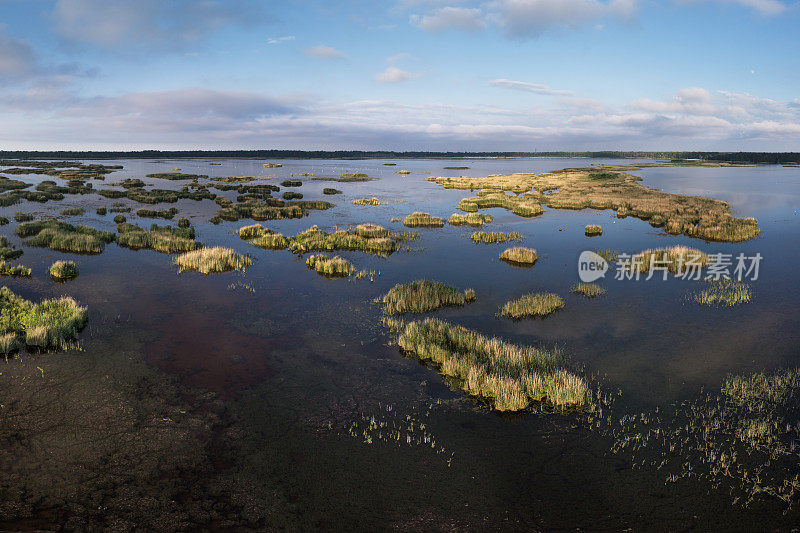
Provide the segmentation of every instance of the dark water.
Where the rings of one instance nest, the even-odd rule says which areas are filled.
[[[81,336],[81,349],[58,354],[21,356],[0,364],[3,484],[0,524],[7,528],[106,527],[128,528],[136,524],[158,529],[225,528],[473,530],[494,529],[789,529],[798,515],[767,499],[745,508],[733,504],[730,495],[696,479],[668,485],[656,468],[632,469],[628,458],[610,453],[610,438],[590,428],[581,415],[498,414],[450,387],[435,371],[399,354],[373,300],[397,283],[426,278],[477,291],[476,303],[431,314],[514,342],[561,347],[595,384],[615,395],[614,411],[635,413],[696,397],[701,389],[718,389],[726,375],[796,367],[800,342],[800,287],[794,278],[800,265],[800,169],[767,166],[748,168],[652,168],[637,172],[651,188],[728,200],[736,215],[757,217],[763,234],[746,244],[712,243],[668,235],[635,218],[616,219],[610,211],[546,211],[542,216],[526,220],[500,209],[486,210],[496,218],[487,230],[520,232],[541,257],[533,269],[513,268],[497,259],[504,245],[475,245],[469,240],[470,228],[424,229],[408,250],[384,259],[355,252],[340,252],[359,269],[376,270],[375,280],[329,280],[311,271],[293,253],[253,248],[232,233],[247,222],[208,224],[217,207],[213,201],[180,200],[175,206],[196,225],[198,241],[250,253],[255,263],[245,272],[205,277],[190,273],[177,275],[168,255],[109,246],[101,256],[77,256],[28,247],[18,261],[34,269],[34,279],[3,279],[14,292],[35,300],[69,293],[89,308],[89,325]],[[270,221],[264,225],[287,235],[316,224],[325,229],[371,222],[400,231],[402,224],[389,222],[419,209],[447,219],[468,191],[453,191],[425,181],[427,175],[473,176],[604,164],[602,160],[536,159],[532,160],[398,161],[396,166],[383,166],[384,161],[283,161],[283,168],[265,169],[256,161],[128,161],[95,189],[132,176],[166,189],[182,183],[144,178],[145,174],[172,170],[213,175],[277,175],[276,185],[296,172],[332,177],[352,170],[380,179],[362,183],[334,183],[302,177],[304,198],[331,200],[337,207],[298,220]],[[677,280],[603,281],[608,295],[591,301],[568,291],[577,278],[577,258],[582,250],[611,249],[628,252],[681,243],[707,251],[764,256],[751,303],[731,309],[704,308],[686,300],[703,283]],[[500,305],[524,293],[545,290],[562,294],[567,307],[544,320],[509,321],[496,316]],[[112,201],[95,194],[41,204],[24,203],[0,210],[9,219],[18,210],[51,216],[72,205],[86,206],[88,214],[67,220],[113,231],[113,213],[100,217],[93,210]],[[45,276],[51,261],[70,255],[82,273],[68,284],[54,284]],[[390,203],[376,207],[351,205],[352,199],[375,196]],[[604,235],[588,239],[582,229],[589,223],[601,224]],[[0,230],[20,247],[13,223]],[[340,188],[342,195],[324,197],[322,187]],[[444,166],[471,166],[469,170],[447,171]],[[34,183],[42,176],[13,176]]]

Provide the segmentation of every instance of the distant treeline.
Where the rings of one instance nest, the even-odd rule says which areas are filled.
[[[707,161],[725,161],[743,163],[758,163],[775,164],[800,163],[800,153],[740,152],[658,152],[636,151],[560,152],[430,152],[418,151],[404,152],[382,151],[313,151],[291,150],[262,150],[168,151],[149,150],[145,151],[0,151],[0,159],[89,159],[93,160],[112,159],[164,159],[197,158],[219,159],[226,158],[246,158],[272,160],[287,159],[452,159],[479,158],[519,158],[542,157],[577,158],[611,158],[628,159],[632,158],[653,159],[695,159]]]

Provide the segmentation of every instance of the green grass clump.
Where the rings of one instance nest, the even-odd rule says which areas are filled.
[[[161,210],[141,209],[137,211],[137,216],[145,218],[161,218],[165,219],[170,220],[179,212],[175,207],[165,210]]]
[[[516,319],[520,318],[537,316],[544,317],[566,306],[563,298],[553,293],[532,293],[523,296],[517,300],[507,302],[501,310],[501,315]]]
[[[194,239],[195,233],[193,228],[176,228],[165,226],[151,225],[149,232],[138,226],[128,223],[118,224],[119,233],[117,240],[119,246],[135,250],[148,249],[163,253],[179,253],[199,249],[202,245]]]
[[[85,213],[85,209],[80,207],[76,207],[72,208],[67,208],[61,211],[61,214],[65,216],[77,216],[82,215]]]
[[[106,215],[107,211],[107,208],[103,206],[99,207],[96,210],[97,215]]]
[[[191,227],[191,223],[189,219],[185,218],[180,218],[177,223],[179,228],[187,228]]]
[[[16,222],[26,222],[34,220],[34,215],[28,213],[20,212],[22,211],[18,211],[14,213],[14,218]]]
[[[586,226],[585,227],[585,235],[590,237],[593,236],[597,236],[602,235],[602,227],[599,225],[588,225]]]
[[[266,249],[275,250],[286,249],[291,241],[280,233],[266,233],[249,242],[255,246]]]
[[[251,225],[240,227],[237,233],[240,238],[244,240],[248,240],[268,234],[273,233],[270,229],[266,228],[259,224],[255,224]]]
[[[98,230],[81,225],[75,226],[53,219],[47,219],[33,222],[27,222],[19,225],[16,230],[17,235],[21,237],[32,237],[25,243],[32,246],[45,247],[58,251],[76,253],[95,254],[102,253],[106,244],[112,242],[115,237],[113,233]]]
[[[303,185],[302,181],[298,180],[284,180],[281,184],[282,186],[287,187],[298,187]]]
[[[341,230],[331,233],[320,231],[316,225],[307,230],[299,233],[295,237],[291,238],[288,247],[291,252],[299,254],[316,251],[328,251],[343,250],[362,251],[383,256],[388,256],[396,250],[397,246],[396,241],[388,237],[367,238],[352,232]]]
[[[320,274],[330,277],[349,277],[355,270],[352,264],[348,261],[338,256],[330,258],[321,254],[311,255],[306,261],[306,265]]]
[[[255,177],[249,176],[228,176],[224,177],[217,177],[211,178],[212,181],[224,183],[244,183],[249,182],[255,180]]]
[[[487,232],[479,231],[471,234],[470,239],[476,243],[489,244],[511,242],[520,242],[524,239],[521,234],[517,232],[503,233],[505,232]]]
[[[301,199],[303,198],[303,194],[298,192],[292,191],[287,191],[282,194],[283,199],[286,200],[290,200]]]
[[[458,226],[468,225],[474,227],[478,227],[493,221],[493,217],[491,215],[487,215],[475,213],[470,213],[465,215],[457,214],[453,214],[448,220],[449,225]]]
[[[535,249],[520,247],[515,247],[507,249],[500,254],[500,259],[509,263],[520,265],[533,265],[538,259],[538,255]]]
[[[408,227],[431,227],[440,228],[444,226],[445,222],[442,218],[432,217],[429,213],[419,212],[414,212],[406,217],[403,221],[403,224]]]
[[[209,177],[207,175],[189,174],[185,174],[178,172],[167,172],[165,173],[157,173],[147,174],[146,177],[159,179],[176,180],[192,180],[205,179]]]
[[[750,303],[752,296],[752,288],[748,284],[723,278],[719,280],[711,282],[709,287],[694,294],[692,298],[695,302],[701,305],[712,306],[725,306],[730,307],[744,303]]]
[[[178,256],[174,260],[174,264],[179,267],[179,273],[190,270],[198,272],[205,275],[212,273],[218,273],[239,270],[243,270],[252,263],[251,259],[245,255],[240,254],[228,248],[218,247],[211,248],[202,248],[184,253]]]
[[[589,298],[593,298],[601,296],[606,294],[607,290],[600,286],[592,283],[579,282],[571,287],[570,291],[574,293],[581,294]]]
[[[696,249],[684,246],[668,247],[644,250],[630,259],[626,261],[625,268],[643,273],[649,272],[652,267],[666,267],[668,271],[674,274],[682,274],[694,266],[697,268],[705,268],[708,264],[710,260],[706,254]]]
[[[0,235],[0,260],[15,259],[22,255],[23,255],[24,251],[20,249],[16,249],[9,241],[7,237],[3,235]]]
[[[0,216],[0,226],[6,225],[10,223],[9,219],[5,217]]]
[[[58,281],[70,279],[77,277],[78,273],[78,269],[76,265],[73,261],[57,261],[50,266],[50,274],[53,279]]]
[[[466,295],[454,288],[435,281],[423,280],[418,280],[407,284],[397,284],[384,296],[380,300],[383,306],[383,312],[391,315],[409,313],[421,313],[447,306],[462,306],[466,303],[475,299],[475,290],[469,289]]]
[[[65,348],[68,344],[86,324],[88,314],[85,307],[80,307],[75,300],[69,297],[47,300],[37,304],[19,297],[5,286],[0,291],[0,352],[7,354],[25,345],[42,350],[50,348]]]
[[[467,393],[487,399],[499,411],[517,411],[527,408],[534,402],[548,409],[556,408],[560,410],[582,407],[588,400],[588,386],[582,378],[567,371],[562,353],[555,351],[548,351],[530,346],[513,345],[497,338],[488,337],[474,331],[436,319],[409,322],[403,329],[397,343],[403,351],[425,361],[432,361],[442,374],[459,380],[461,388]]]
[[[354,230],[355,234],[368,239],[374,238],[387,237],[389,234],[388,230],[379,225],[368,223],[363,224],[359,224]]]
[[[383,202],[375,197],[370,198],[363,198],[352,200],[353,205],[372,206],[387,205],[389,202]]]
[[[609,249],[603,250],[595,250],[594,252],[605,260],[609,263],[614,263],[618,260],[619,256],[619,252]]]
[[[0,260],[0,276],[23,277],[30,277],[32,272],[31,269],[22,265],[12,265],[4,260]]]
[[[121,224],[126,222],[126,217],[120,213],[113,218],[114,223]]]
[[[343,173],[339,178],[327,177],[315,177],[311,179],[321,181],[350,182],[359,182],[370,181],[374,179],[365,174],[361,173]]]
[[[334,188],[323,188],[323,194],[327,195],[331,195],[342,194],[342,191],[339,190]]]

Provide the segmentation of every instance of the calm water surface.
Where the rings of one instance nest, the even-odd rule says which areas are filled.
[[[250,246],[232,233],[249,221],[207,223],[218,207],[213,201],[181,200],[174,206],[194,224],[202,244],[229,246],[255,259],[248,271],[205,277],[191,273],[177,275],[168,255],[109,246],[100,256],[77,256],[28,247],[19,261],[34,269],[34,279],[3,279],[14,292],[35,300],[69,293],[89,308],[89,325],[81,335],[81,349],[60,354],[24,355],[0,364],[0,403],[17,410],[1,426],[11,447],[0,464],[7,477],[0,523],[10,528],[54,528],[69,521],[75,527],[145,524],[175,530],[205,524],[218,528],[474,530],[491,529],[790,529],[798,516],[767,500],[742,509],[726,494],[696,479],[666,486],[663,471],[632,468],[628,458],[610,453],[610,438],[590,429],[580,415],[498,414],[453,388],[434,370],[400,354],[373,301],[397,283],[426,278],[478,292],[475,304],[430,314],[515,342],[561,348],[601,389],[614,393],[616,414],[636,413],[695,398],[701,390],[718,390],[726,375],[797,367],[800,356],[800,286],[796,279],[800,258],[800,169],[775,166],[742,168],[651,168],[636,172],[650,188],[727,200],[737,217],[757,217],[763,233],[747,244],[714,243],[666,234],[635,218],[616,219],[610,211],[551,211],[527,220],[500,209],[485,210],[496,218],[488,230],[520,232],[541,257],[533,269],[513,268],[497,259],[504,245],[475,245],[469,239],[471,228],[424,229],[408,250],[383,259],[356,252],[339,252],[358,268],[377,272],[374,280],[328,280],[305,267],[304,260],[286,251],[266,251]],[[536,172],[620,161],[553,159],[409,161],[283,161],[283,168],[263,169],[260,160],[225,160],[213,167],[208,160],[119,160],[124,169],[92,183],[99,189],[131,176],[166,189],[182,185],[143,176],[174,169],[212,176],[277,174],[276,184],[297,172],[332,177],[348,171],[363,172],[380,179],[361,183],[334,183],[299,177],[305,199],[326,199],[337,206],[299,219],[263,223],[278,232],[290,235],[316,224],[325,230],[370,222],[400,231],[402,224],[389,221],[419,210],[447,218],[469,191],[453,191],[425,181],[425,177]],[[591,301],[568,292],[577,278],[577,258],[582,250],[610,249],[634,253],[646,248],[684,243],[707,252],[763,254],[751,304],[729,309],[702,308],[686,300],[703,283],[679,280],[603,281],[608,295]],[[511,321],[496,316],[503,303],[530,291],[561,293],[567,307],[544,320]],[[114,231],[113,213],[97,217],[94,208],[113,202],[96,194],[40,204],[26,203],[0,210],[7,217],[20,210],[46,216],[73,205],[86,206],[87,214],[68,221]],[[69,284],[54,284],[45,276],[50,263],[68,256],[79,264],[80,276]],[[375,196],[390,203],[376,207],[351,205],[353,199]],[[603,225],[603,236],[588,239],[582,229],[589,223]],[[0,230],[20,247],[13,222]],[[49,176],[12,176],[35,184]],[[323,186],[341,189],[342,195],[323,196]],[[447,166],[470,166],[469,170],[443,170]]]

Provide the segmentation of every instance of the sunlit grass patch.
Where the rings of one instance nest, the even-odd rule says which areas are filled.
[[[21,249],[15,248],[10,242],[6,236],[0,234],[0,260],[14,259],[19,257],[25,252]]]
[[[303,198],[303,194],[298,192],[292,191],[287,191],[282,194],[282,198],[285,200],[292,200],[301,199]]]
[[[25,243],[32,246],[47,247],[56,251],[93,254],[101,253],[105,248],[105,244],[113,241],[115,237],[113,233],[101,231],[81,225],[75,226],[53,219],[48,219],[39,221],[22,223],[17,227],[16,232],[20,237],[32,237]]]
[[[478,227],[493,221],[492,215],[474,213],[470,213],[465,215],[457,214],[452,214],[448,220],[449,225],[458,226],[468,225],[474,227]]]
[[[517,265],[530,266],[534,265],[538,259],[538,255],[535,249],[523,247],[514,247],[504,250],[500,255],[500,260]]]
[[[466,303],[475,299],[475,290],[469,289],[467,295],[454,288],[435,281],[423,280],[419,280],[406,284],[397,284],[385,295],[380,300],[385,314],[421,313],[448,306],[462,306]]]
[[[501,310],[501,314],[508,317],[518,319],[517,318],[532,317],[536,316],[543,317],[563,308],[565,304],[564,300],[559,295],[552,293],[533,293],[524,295],[517,300],[507,302]]]
[[[0,260],[0,276],[23,277],[30,277],[32,272],[31,268],[26,267],[22,265],[12,265],[4,260]]]
[[[593,298],[601,296],[606,294],[607,290],[597,284],[591,283],[579,282],[571,287],[570,292],[580,294],[589,298]]]
[[[504,208],[521,217],[533,217],[543,214],[543,210],[538,198],[525,195],[519,196],[508,195],[503,192],[493,191],[480,191],[476,197],[462,199],[458,205],[458,209],[467,212],[476,212],[479,210],[490,208]]]
[[[602,250],[595,250],[594,253],[598,255],[602,258],[609,263],[614,263],[618,260],[619,256],[619,252],[614,250],[608,249]]]
[[[306,261],[306,265],[320,274],[330,277],[349,277],[355,270],[352,264],[344,258],[337,256],[331,258],[322,254],[310,255]]]
[[[140,209],[137,212],[137,216],[145,218],[161,218],[165,219],[170,220],[179,212],[175,207],[164,210]]]
[[[14,213],[14,220],[17,222],[26,222],[34,220],[35,216],[32,214],[19,211],[18,211]]]
[[[114,216],[113,220],[116,224],[120,224],[125,223],[127,219],[126,218],[123,214],[118,214]]]
[[[752,287],[748,284],[723,278],[719,280],[710,282],[709,287],[692,295],[692,300],[699,304],[709,306],[725,306],[730,307],[744,303],[749,303],[752,298]]]
[[[387,237],[389,233],[386,229],[379,225],[368,223],[360,224],[355,227],[354,232],[355,234],[366,238],[370,238]]]
[[[352,200],[353,205],[371,206],[388,205],[388,202],[381,201],[381,200],[375,197],[369,198],[363,198]]]
[[[226,176],[224,177],[215,177],[211,178],[212,181],[224,183],[244,183],[254,181],[256,178],[252,176]]]
[[[442,374],[457,379],[462,389],[467,393],[488,399],[498,411],[519,411],[535,403],[547,408],[565,409],[582,407],[588,400],[588,387],[582,378],[565,370],[565,360],[559,351],[548,351],[530,346],[513,345],[497,338],[488,337],[474,331],[436,319],[410,322],[403,328],[397,343],[405,353],[413,355],[422,360],[434,362]]]
[[[246,256],[238,253],[231,249],[222,247],[214,247],[210,248],[202,248],[181,254],[174,259],[174,264],[179,267],[179,273],[185,271],[196,271],[204,275],[239,270],[243,270],[252,263],[252,260]]]
[[[291,252],[300,254],[308,252],[345,250],[362,251],[384,256],[390,255],[396,250],[397,244],[393,239],[386,237],[367,238],[354,232],[340,230],[330,233],[320,230],[316,225],[300,233],[290,239],[289,248]]]
[[[0,353],[8,354],[24,345],[41,350],[55,348],[65,348],[87,321],[87,312],[85,307],[80,307],[75,300],[69,297],[45,300],[37,304],[17,296],[6,287],[0,288]]]
[[[339,190],[334,188],[323,188],[323,194],[328,195],[333,195],[342,194],[342,191]]]
[[[445,222],[442,218],[436,217],[432,217],[429,213],[419,212],[414,212],[406,217],[403,221],[403,224],[408,227],[425,227],[440,228],[444,226]]]
[[[139,226],[127,223],[118,225],[119,234],[117,240],[119,246],[136,250],[141,249],[148,249],[163,253],[175,253],[186,252],[200,248],[201,244],[194,240],[195,235],[194,228],[175,228],[153,224],[149,230],[145,230]]]
[[[252,225],[244,226],[238,229],[237,233],[240,238],[244,240],[249,240],[269,233],[273,233],[273,231],[259,224],[254,224]]]
[[[266,233],[250,241],[250,244],[261,248],[275,250],[286,249],[289,244],[289,239],[279,233]]]
[[[626,262],[625,268],[634,271],[638,271],[644,273],[649,272],[652,267],[663,267],[673,274],[684,274],[688,269],[695,268],[705,268],[709,263],[709,257],[704,253],[696,249],[684,246],[674,246],[672,247],[658,248],[645,250],[635,255]]]
[[[49,271],[52,278],[59,281],[75,278],[79,274],[76,264],[72,261],[60,261],[53,262]]]
[[[520,242],[524,239],[521,234],[517,232],[511,232],[507,233],[501,232],[490,232],[478,231],[470,234],[470,238],[474,243],[489,244],[511,242]]]
[[[96,208],[96,214],[101,216],[106,215],[107,212],[107,208],[103,206]]]
[[[597,236],[602,235],[603,229],[602,231],[602,227],[599,225],[589,225],[585,226],[585,235],[590,237],[593,236]]]
[[[62,209],[61,214],[65,216],[77,216],[82,215],[85,213],[85,209],[81,207],[75,207],[71,208]]]

